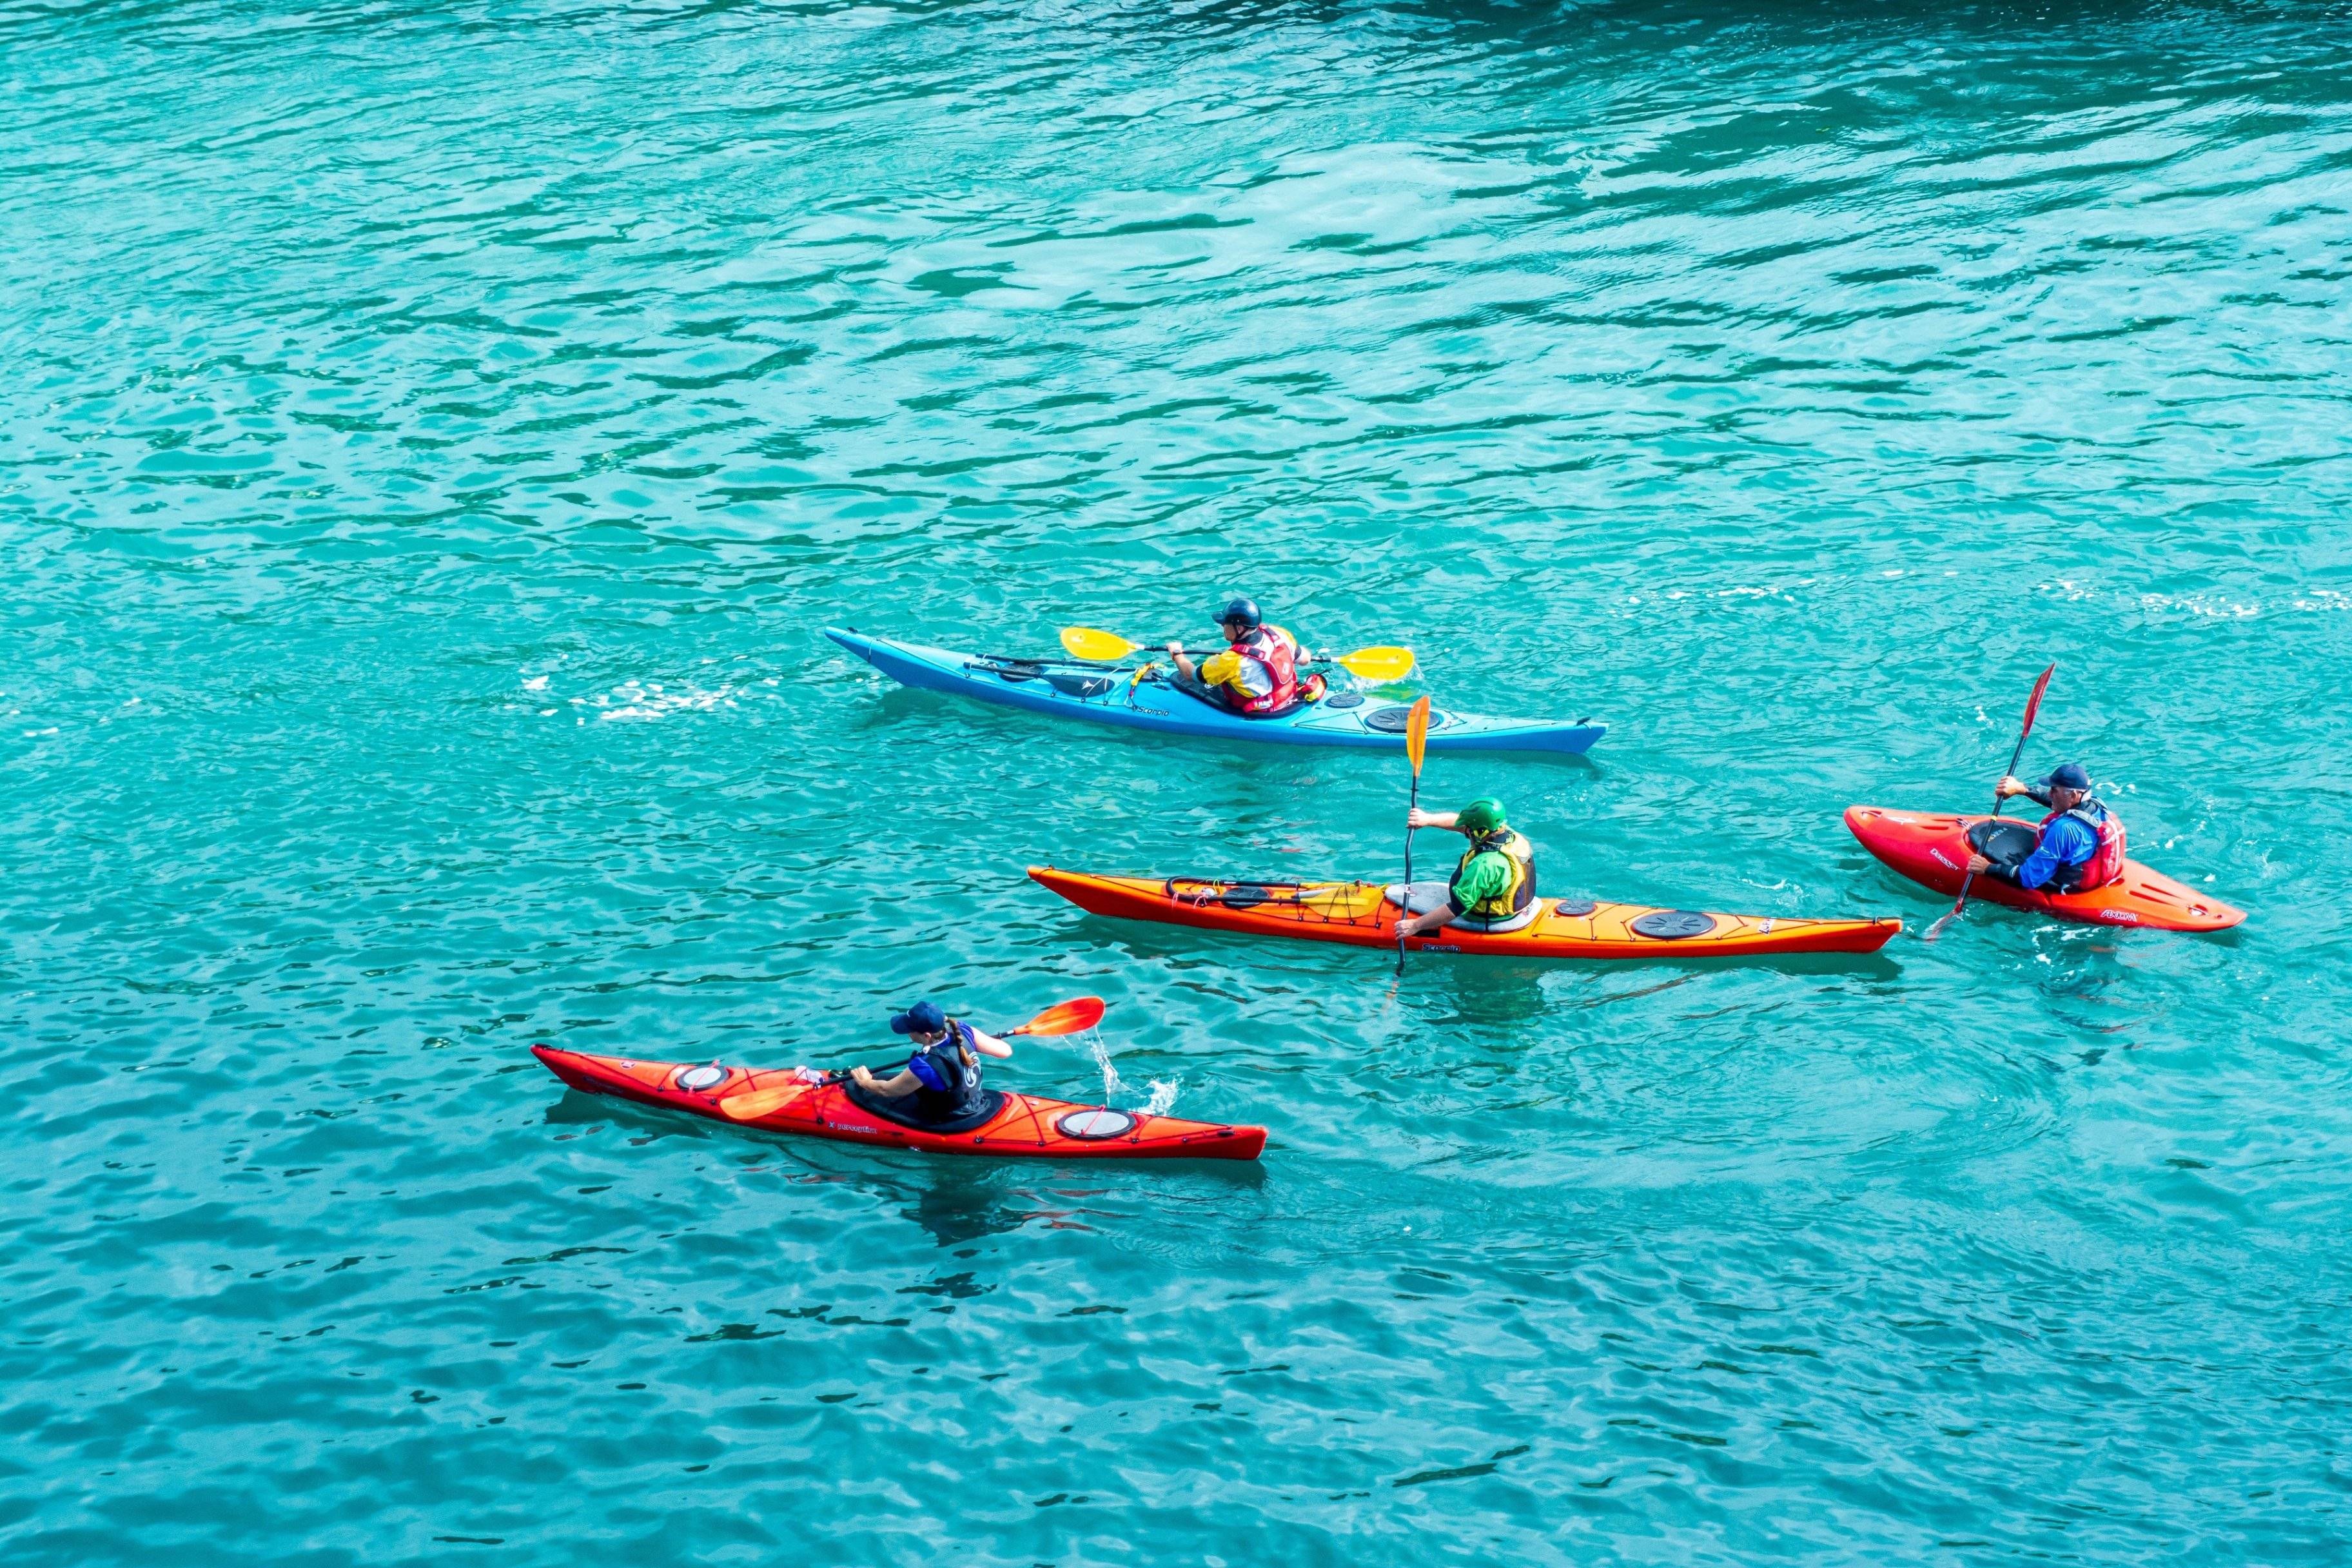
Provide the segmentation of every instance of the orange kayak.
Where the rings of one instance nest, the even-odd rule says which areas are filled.
[[[1263,1127],[1206,1123],[1007,1092],[987,1121],[963,1131],[938,1131],[908,1126],[872,1113],[854,1102],[845,1085],[804,1083],[794,1069],[756,1069],[598,1056],[536,1046],[532,1053],[567,1085],[588,1093],[608,1095],[755,1129],[930,1152],[1051,1159],[1257,1159],[1268,1136]],[[729,1112],[729,1101],[763,1091],[782,1091],[782,1102],[749,1117]]]
[[[1737,957],[1875,952],[1902,928],[1895,919],[1801,920],[1667,910],[1649,906],[1546,900],[1542,916],[1523,929],[1507,933],[1445,929],[1407,942],[1415,951],[1581,960]],[[1381,884],[1362,882],[1297,883],[1100,877],[1033,866],[1032,879],[1095,914],[1222,931],[1393,948],[1399,914]]]
[[[1970,897],[2077,921],[2182,931],[2217,931],[2242,923],[2245,912],[2151,869],[2140,862],[2126,859],[2122,879],[2105,887],[2072,894],[2053,894],[2025,889],[1993,877],[1979,877],[1970,887]],[[1907,812],[1857,805],[1844,812],[1845,824],[1865,848],[1893,869],[1939,892],[1956,897],[1964,879],[1966,863],[1972,851],[1969,831],[1992,819],[1985,816]],[[2003,829],[2032,833],[2033,823],[2004,818]]]

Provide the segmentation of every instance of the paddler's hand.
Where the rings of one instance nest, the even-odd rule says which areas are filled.
[[[1422,808],[1414,807],[1408,811],[1408,827],[1416,829],[1424,827],[1451,826],[1450,821],[1440,821],[1441,816],[1450,817],[1451,814],[1433,813]]]
[[[874,1089],[875,1082],[868,1069],[862,1064],[853,1068],[847,1076],[860,1089],[870,1090]]]
[[[1164,646],[1163,651],[1171,657],[1180,655],[1183,652],[1181,643],[1175,641],[1171,641]]]
[[[1965,864],[1964,870],[1969,875],[1979,876],[1988,872],[1991,867],[1991,862],[1980,853],[1972,853]]]
[[[2013,775],[2005,775],[1996,785],[1996,796],[2003,800],[2028,794],[2028,786]]]

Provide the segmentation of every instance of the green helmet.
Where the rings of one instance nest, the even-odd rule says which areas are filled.
[[[1461,809],[1456,819],[1459,827],[1471,834],[1484,836],[1502,829],[1507,826],[1505,809],[1499,801],[1492,797],[1480,797]]]

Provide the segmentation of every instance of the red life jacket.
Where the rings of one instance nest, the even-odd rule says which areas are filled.
[[[1262,626],[1231,646],[1231,652],[1256,662],[1268,672],[1272,684],[1270,691],[1263,697],[1246,697],[1235,687],[1235,710],[1248,716],[1283,711],[1298,700],[1298,684],[1296,645],[1277,628]]]
[[[2126,857],[2126,833],[2119,817],[2095,799],[2086,799],[2066,812],[2052,811],[2040,824],[2043,831],[2062,816],[2071,816],[2096,833],[2096,847],[2089,859],[2077,865],[2061,865],[2051,878],[2053,889],[2069,893],[2099,889],[2121,879]]]

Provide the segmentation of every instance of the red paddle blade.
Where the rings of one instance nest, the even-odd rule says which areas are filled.
[[[1406,750],[1412,774],[1416,779],[1423,768],[1431,714],[1431,700],[1425,694],[1413,703],[1410,711],[1406,730]]]
[[[1099,997],[1085,996],[1060,1003],[1042,1012],[1025,1024],[1006,1032],[1013,1036],[1053,1037],[1072,1034],[1094,1027],[1105,1015],[1106,1004]]]
[[[2042,672],[2036,684],[2025,710],[2021,729],[2021,741],[2031,732],[2042,700],[2056,668],[2054,662]]]

